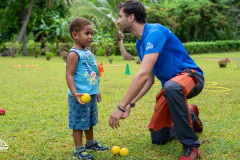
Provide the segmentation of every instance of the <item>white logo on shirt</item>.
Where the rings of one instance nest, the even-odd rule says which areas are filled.
[[[153,48],[153,44],[152,44],[149,42],[147,42],[146,50],[149,50]]]

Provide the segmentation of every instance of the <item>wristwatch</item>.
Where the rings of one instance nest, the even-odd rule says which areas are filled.
[[[135,105],[136,104],[131,102],[129,105],[131,106],[132,109]]]

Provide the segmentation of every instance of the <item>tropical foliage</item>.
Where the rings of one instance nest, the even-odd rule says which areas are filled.
[[[101,48],[106,48],[103,46],[107,41],[113,44],[111,51],[115,51],[117,47],[121,48],[127,45],[126,43],[135,43],[136,38],[129,34],[124,34],[124,46],[123,46],[123,42],[117,41],[116,35],[117,27],[116,22],[118,15],[117,4],[122,0],[114,0],[110,1],[106,0],[47,0],[49,1],[33,0],[29,1],[25,0],[18,1],[12,0],[8,1],[0,0],[0,16],[1,20],[0,31],[0,49],[1,53],[6,50],[4,43],[10,41],[14,44],[18,38],[24,19],[28,13],[31,2],[34,2],[31,11],[29,19],[27,23],[26,31],[23,35],[23,41],[21,46],[26,48],[27,41],[32,40],[36,42],[41,42],[41,48],[44,48],[45,43],[53,43],[56,47],[55,51],[59,51],[59,43],[71,43],[72,41],[69,35],[68,28],[70,21],[73,17],[80,16],[87,18],[93,22],[95,32],[94,41],[100,43]],[[151,23],[160,23],[167,27],[175,34],[179,37],[182,42],[193,42],[224,40],[240,40],[240,2],[237,0],[175,0],[141,0],[146,6],[148,15],[147,20]],[[19,53],[26,54],[21,49]]]
[[[237,39],[237,32],[236,28],[239,28],[239,18],[237,21],[237,14],[236,10],[236,6],[230,5],[226,5],[226,3],[231,4],[228,2],[214,3],[208,0],[197,0],[199,1],[191,0],[183,0],[179,1],[174,1],[170,2],[166,1],[160,4],[152,4],[148,10],[148,22],[159,23],[170,28],[172,32],[176,34],[183,42],[196,41],[209,41],[216,40]],[[234,26],[229,25],[235,20]],[[233,17],[232,15],[233,11],[236,15]],[[235,10],[230,8],[235,6]],[[240,9],[240,2],[238,6]]]

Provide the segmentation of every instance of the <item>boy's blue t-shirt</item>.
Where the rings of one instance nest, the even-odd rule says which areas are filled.
[[[72,48],[68,51],[71,52],[75,52],[78,56],[78,63],[73,77],[74,79],[75,84],[77,92],[78,93],[87,93],[91,95],[94,95],[98,93],[99,81],[99,72],[97,66],[96,60],[93,54],[88,50],[84,50]],[[68,92],[71,96],[72,94],[69,88],[68,91]]]
[[[138,54],[139,57],[142,62],[144,55],[159,52],[159,55],[157,60],[152,70],[152,73],[161,81],[162,87],[163,87],[166,82],[172,78],[177,74],[182,73],[184,69],[193,69],[202,74],[203,75],[202,71],[196,64],[189,55],[180,40],[167,28],[159,24],[152,24],[146,23],[143,32],[141,40],[137,39],[136,42],[136,47]]]

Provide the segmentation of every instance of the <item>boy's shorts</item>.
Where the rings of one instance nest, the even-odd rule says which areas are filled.
[[[97,95],[91,95],[91,99],[90,102],[84,105],[81,105],[73,96],[69,95],[68,97],[68,101],[69,119],[69,129],[80,130],[89,130],[89,127],[92,127],[96,125],[98,121],[98,117],[97,100]]]

